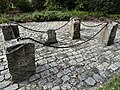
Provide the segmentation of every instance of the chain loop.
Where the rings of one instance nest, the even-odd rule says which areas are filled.
[[[97,27],[103,25],[103,23],[97,25],[91,26],[87,25],[83,23],[80,23],[83,25],[87,27]]]

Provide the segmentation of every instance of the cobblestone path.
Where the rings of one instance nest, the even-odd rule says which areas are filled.
[[[90,41],[86,43],[73,48],[61,48],[57,49],[57,48],[46,47],[42,45],[36,43],[36,64],[36,74],[30,77],[29,80],[18,83],[13,83],[11,79],[11,76],[9,72],[6,56],[2,54],[5,53],[4,48],[4,42],[3,35],[1,29],[0,30],[0,37],[1,35],[0,42],[0,90],[96,90],[98,86],[106,82],[114,75],[120,73],[120,31],[118,28],[117,35],[115,40],[115,44],[110,46],[106,46],[100,43],[99,39],[100,37],[99,35]],[[77,40],[71,40],[69,31],[70,26],[68,25],[63,28],[57,31],[56,30],[58,43],[54,45],[59,46],[64,46],[78,43],[82,42],[86,39],[88,39],[91,35],[95,34],[98,30],[100,30],[102,26],[100,26],[96,28],[89,28],[82,26],[81,27],[81,38],[83,39]],[[40,22],[34,23],[36,22],[21,24],[28,27],[29,27],[33,29],[41,30],[45,30],[59,27],[67,22],[60,22]],[[32,37],[37,40],[44,41],[46,37],[46,34],[41,33],[37,33],[23,29],[22,27],[19,27],[20,31],[20,35],[25,37],[28,36]],[[91,22],[84,22],[85,24],[94,25],[97,23]],[[111,25],[109,25],[109,28],[111,28]]]

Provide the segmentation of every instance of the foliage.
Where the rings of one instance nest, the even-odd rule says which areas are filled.
[[[99,90],[120,90],[120,75],[118,76],[110,81],[110,82],[104,85],[103,87],[99,88]]]
[[[95,12],[93,11],[97,12],[101,12],[105,14],[108,13],[115,14],[116,13],[120,13],[120,0],[77,0],[76,5],[77,3],[76,9],[79,10],[86,11]]]
[[[44,8],[44,0],[32,0],[32,3],[34,10],[43,10]]]
[[[7,4],[5,0],[0,0],[0,12],[4,12],[7,8]]]
[[[14,0],[13,4],[15,4],[13,5],[24,12],[28,12],[32,11],[32,7],[31,3],[27,0]]]

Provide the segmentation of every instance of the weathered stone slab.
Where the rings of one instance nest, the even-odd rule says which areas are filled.
[[[35,70],[35,53],[34,44],[30,42],[20,41],[12,41],[10,42],[9,40],[9,46],[7,42],[5,45],[6,53],[9,53],[6,55],[7,57],[9,70],[12,76],[12,80],[15,82],[17,82],[27,79],[33,74],[34,74]]]
[[[46,41],[45,40],[44,45],[48,45],[52,44],[57,43],[56,35],[55,30],[48,30],[47,33],[48,37]]]
[[[118,24],[117,24],[115,25],[114,25],[110,33],[109,38],[107,45],[108,46],[109,46],[114,43],[115,35],[116,37],[116,32],[118,28]]]
[[[75,18],[71,20],[71,24],[70,28],[71,32],[70,30],[71,36],[71,38],[74,39],[80,39],[80,20],[77,18]]]
[[[10,24],[12,25],[6,24],[1,24],[0,26],[2,29],[2,30],[4,37],[5,41],[6,41],[17,38],[20,36],[19,33],[18,26],[15,24]]]

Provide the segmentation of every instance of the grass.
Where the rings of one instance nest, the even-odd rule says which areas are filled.
[[[119,20],[120,16],[120,14],[114,15],[107,15],[107,16],[101,13],[97,13],[93,12],[89,13],[91,12],[78,11],[74,10],[75,11],[45,11],[37,12],[39,11],[27,13],[10,14],[1,14],[0,17],[0,23],[6,23],[10,21],[23,22],[29,22],[34,21],[38,22],[43,21],[54,21],[65,20],[69,20],[70,17],[78,17],[82,19],[80,20],[99,20],[103,21],[107,18],[114,20]]]
[[[120,90],[120,75],[119,75],[114,78],[115,79],[110,80],[110,82],[104,85],[102,85],[104,86],[98,89],[101,90]]]

